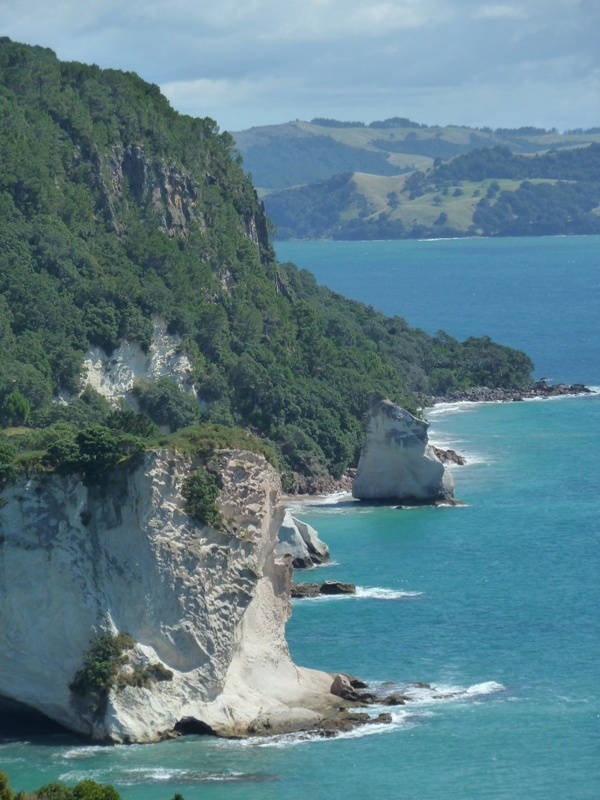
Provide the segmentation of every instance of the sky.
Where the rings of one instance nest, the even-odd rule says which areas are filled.
[[[149,82],[158,84],[179,112],[214,118],[222,130],[237,131],[257,126],[323,117],[367,122],[401,115],[426,124],[510,127],[533,125],[561,130],[600,126],[600,0],[384,0],[95,0],[0,0],[0,33],[18,41],[52,48],[61,60],[73,60],[136,72]]]

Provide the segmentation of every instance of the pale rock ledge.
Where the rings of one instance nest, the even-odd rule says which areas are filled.
[[[194,522],[185,512],[180,486],[192,465],[174,451],[149,452],[140,466],[116,470],[104,486],[87,487],[74,475],[49,475],[26,479],[1,491],[0,525],[0,696],[16,700],[79,732],[104,742],[150,742],[182,729],[233,736],[307,729],[319,724],[339,699],[330,694],[331,675],[294,666],[283,633],[290,611],[290,561],[275,558],[276,533],[282,518],[278,473],[260,456],[242,451],[220,451],[213,462],[223,476],[219,502],[227,521],[225,533]],[[128,654],[131,666],[162,665],[173,673],[172,679],[153,682],[147,687],[112,688],[104,714],[93,713],[69,688],[94,634],[129,632],[137,644]]]
[[[429,443],[427,433],[428,423],[415,417],[387,399],[374,399],[371,405],[371,412],[366,431],[366,441],[361,454],[352,492],[354,497],[361,500],[427,503],[449,500],[453,497],[454,488],[452,476],[439,460]]]

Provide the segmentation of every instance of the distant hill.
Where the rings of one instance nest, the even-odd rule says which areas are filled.
[[[381,239],[476,235],[501,235],[598,232],[600,214],[595,167],[600,140],[600,128],[561,132],[534,127],[473,129],[460,126],[427,126],[405,118],[395,117],[367,124],[323,118],[255,128],[233,134],[245,168],[251,174],[280,239],[301,238]],[[577,173],[563,171],[572,151],[582,151]]]
[[[321,182],[275,191],[264,198],[267,212],[277,229],[279,238],[383,239],[464,236],[502,236],[600,233],[600,144],[594,143],[584,147],[556,150],[530,156],[512,154],[508,147],[479,148],[434,167],[399,176],[384,176],[356,172],[335,176]]]
[[[460,126],[426,126],[405,118],[396,117],[381,121],[376,121],[369,124],[320,118],[309,122],[297,121],[279,125],[256,127],[232,134],[243,159],[245,169],[250,172],[260,193],[302,184],[325,180],[341,173],[363,173],[392,176],[433,167],[437,158],[444,161],[477,149],[502,146],[517,154],[535,153],[600,142],[600,128],[585,130],[577,129],[560,134],[556,131],[533,127],[472,129]]]

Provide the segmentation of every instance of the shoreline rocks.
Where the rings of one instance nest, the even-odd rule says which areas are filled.
[[[541,398],[541,399],[564,396],[594,394],[593,390],[580,383],[570,385],[564,384],[548,384],[544,378],[521,390],[511,389],[480,387],[449,393],[439,396],[424,396],[423,401],[426,406],[431,406],[441,403],[472,402],[518,402],[528,399]]]

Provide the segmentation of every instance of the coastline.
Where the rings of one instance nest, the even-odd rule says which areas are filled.
[[[597,390],[580,383],[572,384],[548,384],[544,378],[522,389],[514,389],[479,387],[453,392],[438,396],[422,396],[424,408],[430,408],[441,405],[468,402],[476,403],[495,402],[519,402],[537,399],[548,399],[560,397],[568,397],[598,394]]]

